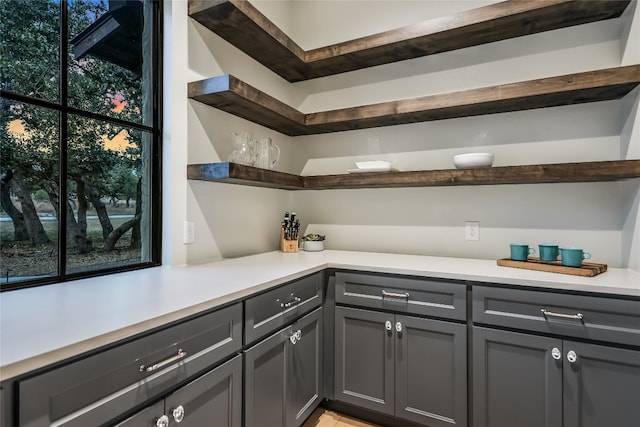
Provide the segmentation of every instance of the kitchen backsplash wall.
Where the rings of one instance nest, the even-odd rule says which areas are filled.
[[[516,240],[581,245],[593,253],[594,260],[640,269],[632,254],[640,259],[638,205],[640,182],[543,185],[455,187],[401,189],[308,191],[294,192],[185,181],[184,164],[226,160],[231,150],[231,132],[241,130],[272,138],[283,151],[276,170],[305,174],[344,173],[356,160],[385,158],[402,170],[451,168],[451,155],[472,151],[493,151],[498,165],[637,158],[640,147],[637,106],[638,90],[617,101],[292,138],[186,98],[186,82],[228,73],[303,111],[308,112],[485,86],[640,62],[640,53],[628,52],[639,45],[626,40],[640,37],[638,11],[631,17],[574,27],[308,81],[290,84],[187,17],[186,1],[171,2],[168,20],[169,59],[165,69],[174,91],[167,114],[173,114],[166,132],[165,169],[172,171],[164,205],[172,220],[165,228],[165,242],[172,247],[164,262],[173,265],[276,250],[279,221],[285,210],[296,210],[309,231],[327,233],[327,248],[416,253],[493,259],[505,255],[508,242]],[[485,1],[255,1],[255,5],[306,49],[494,3]],[[464,220],[480,221],[480,241],[464,241]],[[181,240],[182,221],[195,221],[196,243],[184,246]]]

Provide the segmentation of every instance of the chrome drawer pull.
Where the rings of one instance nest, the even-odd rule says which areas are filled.
[[[570,314],[559,313],[547,311],[544,307],[541,311],[544,316],[554,317],[566,319],[579,320],[583,320],[584,316],[582,313]]]
[[[296,296],[297,297],[293,297],[292,299],[285,303],[281,302],[280,305],[281,308],[289,308],[300,303],[301,302],[301,298]]]
[[[409,293],[407,292],[401,293],[395,292],[391,292],[384,290],[382,290],[383,299],[385,297],[395,298],[408,299],[409,297]]]
[[[169,358],[165,360],[149,366],[141,365],[139,369],[140,372],[151,372],[159,369],[168,365],[185,357],[187,353],[181,349],[178,349],[178,353],[176,355]]]

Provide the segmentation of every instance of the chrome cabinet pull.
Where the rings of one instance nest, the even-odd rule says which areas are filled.
[[[141,372],[151,372],[159,369],[168,365],[185,357],[187,353],[181,349],[179,349],[176,355],[169,358],[165,360],[149,366],[145,365],[140,365],[139,370]]]
[[[541,312],[545,317],[553,317],[566,319],[579,320],[583,320],[584,316],[582,313],[570,314],[558,313],[549,311],[543,308],[542,307]]]
[[[157,419],[156,422],[156,427],[168,427],[169,425],[170,420],[169,419],[166,415],[163,415]]]
[[[551,352],[553,359],[558,360],[560,360],[562,356],[561,353],[561,351],[556,347],[554,347]]]
[[[292,333],[292,334],[289,338],[291,342],[293,345],[297,344],[297,342],[301,340],[302,335],[301,330],[297,330],[297,331]]]
[[[393,327],[391,321],[387,320],[385,323],[385,328],[387,331],[391,331]]]
[[[392,298],[407,299],[409,298],[409,293],[407,292],[400,293],[398,292],[391,292],[384,290],[382,290],[382,294],[383,298],[386,297]]]
[[[176,423],[179,423],[183,421],[185,414],[184,406],[180,405],[179,406],[172,410],[172,415]]]
[[[292,295],[292,297],[289,301],[285,302],[281,302],[280,305],[281,308],[289,308],[300,303],[302,298],[295,296]]]
[[[396,322],[395,327],[395,328],[398,333],[402,332],[403,327],[401,323],[402,322]]]
[[[574,363],[576,362],[578,357],[576,352],[572,350],[568,351],[570,352],[567,352],[567,359],[570,363]]]

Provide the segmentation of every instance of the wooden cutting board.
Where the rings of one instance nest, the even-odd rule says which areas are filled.
[[[545,262],[541,261],[536,257],[529,257],[527,261],[521,261],[511,260],[510,258],[498,259],[497,264],[501,266],[525,269],[549,272],[582,276],[588,277],[592,277],[605,272],[607,269],[607,265],[603,264],[587,262],[583,262],[582,266],[578,267],[573,267],[563,266],[560,261]]]

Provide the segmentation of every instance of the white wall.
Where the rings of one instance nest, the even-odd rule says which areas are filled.
[[[332,248],[458,256],[492,259],[506,256],[509,241],[546,242],[582,246],[593,253],[594,260],[640,270],[639,252],[639,180],[612,183],[314,191],[295,192],[186,181],[184,164],[226,160],[232,149],[231,133],[239,130],[273,138],[284,154],[276,169],[305,174],[344,173],[357,159],[389,159],[401,170],[451,168],[451,155],[469,151],[494,151],[497,165],[504,165],[637,158],[640,150],[637,91],[620,101],[616,101],[292,138],[186,98],[186,82],[228,73],[305,112],[440,93],[640,62],[637,40],[639,36],[637,10],[630,11],[625,18],[574,27],[293,84],[288,83],[187,17],[185,0],[164,2],[171,13],[167,27],[170,44],[165,72],[171,92],[165,111],[171,116],[165,126],[165,264],[191,263],[276,249],[279,221],[285,211],[296,210],[310,231],[327,234],[326,246]],[[306,50],[491,3],[487,1],[257,1],[253,3]],[[480,220],[480,242],[464,241],[464,220]],[[182,246],[182,222],[188,220],[196,222],[196,244]]]
[[[636,271],[640,271],[640,179],[635,179],[624,183],[623,188],[622,225],[622,265],[630,268]],[[633,92],[626,96],[623,101],[622,112],[623,129],[621,135],[621,151],[623,159],[640,159],[640,89],[636,88]],[[640,9],[634,1],[622,17],[623,24],[621,37],[622,45],[622,65],[640,64]]]
[[[168,265],[192,264],[227,257],[232,257],[273,250],[278,247],[278,230],[282,215],[289,207],[290,194],[284,191],[225,185],[186,180],[186,164],[226,161],[232,150],[232,132],[247,131],[258,137],[269,136],[282,148],[282,157],[276,169],[287,170],[291,161],[290,138],[266,128],[187,99],[187,82],[229,73],[270,93],[287,103],[299,102],[295,91],[284,81],[188,17],[186,0],[165,0],[165,82],[164,86],[165,96],[163,204],[163,264]],[[183,225],[185,221],[195,222],[196,242],[188,245],[183,244]]]

